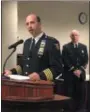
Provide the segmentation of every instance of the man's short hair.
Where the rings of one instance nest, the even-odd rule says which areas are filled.
[[[37,22],[41,22],[41,20],[39,16],[35,16],[37,17]]]

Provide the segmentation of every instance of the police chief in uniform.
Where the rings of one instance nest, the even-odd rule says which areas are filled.
[[[73,110],[70,112],[84,112],[85,108],[85,94],[86,96],[85,91],[86,91],[85,88],[85,77],[86,73],[85,71],[88,61],[88,56],[87,49],[86,45],[85,45],[81,43],[79,43],[79,32],[76,30],[72,30],[71,35],[70,33],[71,40],[72,41],[68,43],[63,46],[62,54],[64,66],[64,83],[65,95],[72,97],[74,102],[71,104],[73,104],[72,107]]]
[[[57,40],[54,38],[46,35],[41,29],[41,22],[40,17],[34,14],[29,14],[26,18],[26,26],[28,30],[32,36],[32,37],[27,39],[24,43],[23,54],[23,60],[22,65],[18,65],[14,68],[10,70],[5,70],[5,76],[7,76],[9,74],[21,74],[27,76],[29,76],[31,80],[47,80],[54,81],[55,77],[57,77],[61,72],[62,74],[62,62],[60,50],[60,46],[58,40]]]

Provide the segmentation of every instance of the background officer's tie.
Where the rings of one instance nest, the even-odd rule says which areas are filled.
[[[78,66],[78,57],[79,56],[78,52],[79,54],[78,50],[78,46],[79,45],[75,44],[75,50],[74,48],[75,56],[76,66]]]
[[[75,48],[78,48],[78,46],[79,45],[75,44]]]

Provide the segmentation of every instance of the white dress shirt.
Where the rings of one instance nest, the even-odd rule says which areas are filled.
[[[42,31],[38,36],[34,37],[31,38],[35,39],[35,45],[37,43],[44,33]]]
[[[76,48],[76,44],[78,49],[78,43],[74,43],[74,48]]]

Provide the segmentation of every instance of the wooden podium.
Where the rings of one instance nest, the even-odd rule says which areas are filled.
[[[22,81],[7,79],[2,79],[1,90],[1,96],[2,100],[11,101],[19,101],[28,102],[32,102],[30,101],[34,102],[38,101],[43,100],[53,99],[54,95],[53,93],[53,89],[54,83],[49,81],[43,81],[45,80],[39,81],[29,81],[31,80]]]
[[[53,82],[45,81],[39,81],[33,82],[28,80],[26,81],[19,81],[8,79],[3,78],[2,80],[1,87],[1,93],[2,107],[1,105],[2,112],[47,112],[45,111],[50,112],[61,112],[59,111],[67,107],[71,102],[71,98],[65,96],[59,95],[55,95],[53,91],[54,82],[53,84]]]

